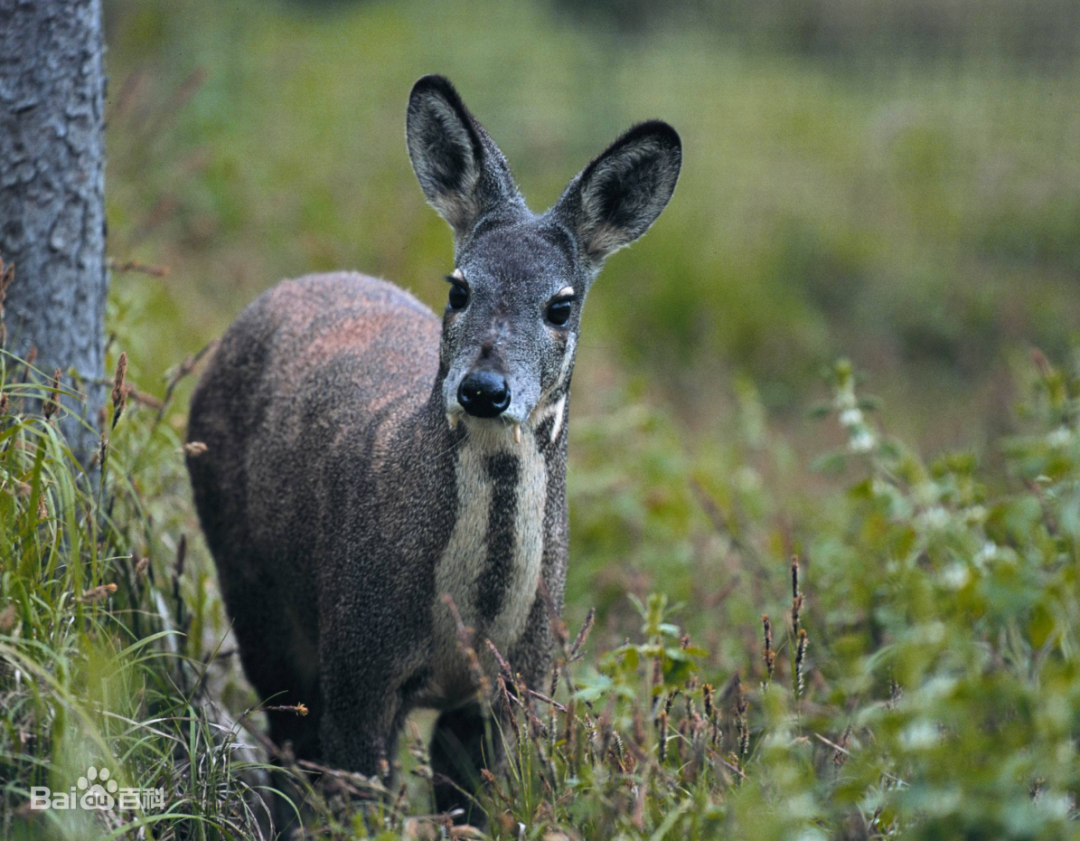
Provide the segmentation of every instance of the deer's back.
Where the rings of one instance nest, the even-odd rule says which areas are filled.
[[[330,567],[353,558],[374,567],[380,564],[373,547],[418,540],[435,545],[443,537],[412,526],[408,512],[392,503],[399,498],[406,504],[411,492],[402,482],[438,482],[419,464],[406,475],[385,467],[400,462],[401,451],[423,453],[431,446],[425,422],[405,422],[412,414],[423,418],[438,366],[439,322],[430,311],[409,294],[388,283],[358,274],[315,275],[279,284],[248,307],[225,334],[193,397],[188,439],[205,443],[207,451],[189,462],[197,508],[219,571],[224,594],[234,615],[244,613],[241,601],[279,602],[278,620],[293,628],[298,658],[315,660],[323,582],[342,580]],[[390,560],[365,573],[369,585],[395,590],[394,567]]]

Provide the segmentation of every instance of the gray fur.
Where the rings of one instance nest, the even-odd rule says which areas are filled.
[[[427,76],[415,85],[408,109],[408,148],[424,193],[455,230],[457,279],[469,286],[469,304],[459,312],[448,306],[441,321],[410,295],[385,282],[356,274],[319,275],[283,283],[251,304],[226,333],[192,400],[188,440],[205,442],[208,451],[188,459],[197,508],[217,567],[246,672],[260,695],[280,705],[305,703],[312,714],[270,713],[271,736],[278,745],[290,740],[297,755],[372,775],[393,758],[398,729],[413,706],[441,709],[432,748],[433,770],[465,787],[475,784],[478,767],[497,763],[498,744],[484,744],[481,710],[444,596],[451,595],[464,620],[475,629],[482,668],[493,678],[496,668],[482,641],[489,638],[531,686],[541,686],[549,667],[552,643],[546,590],[556,611],[561,609],[567,557],[566,469],[568,400],[582,302],[605,254],[643,233],[669,199],[679,167],[678,137],[666,124],[649,123],[632,130],[576,177],[556,207],[539,217],[528,211],[497,148],[444,78]],[[462,413],[457,386],[471,370],[497,370],[509,385],[512,401],[501,417],[482,419]],[[570,321],[560,326],[546,320],[550,300],[569,286],[576,296]],[[438,809],[460,805],[454,784],[437,785]]]

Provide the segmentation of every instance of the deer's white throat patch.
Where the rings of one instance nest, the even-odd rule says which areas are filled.
[[[468,423],[468,438],[455,449],[457,517],[450,539],[436,569],[436,599],[433,606],[434,672],[430,693],[432,702],[451,705],[476,696],[466,660],[460,653],[454,619],[441,597],[450,594],[465,624],[474,630],[473,644],[490,678],[498,671],[484,641],[489,638],[504,657],[509,657],[512,647],[522,635],[538,590],[543,549],[547,480],[546,466],[532,428],[522,427],[522,441],[516,444],[511,427],[488,423]]]

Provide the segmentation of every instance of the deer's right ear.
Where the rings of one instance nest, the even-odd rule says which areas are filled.
[[[439,75],[429,75],[420,79],[412,89],[407,112],[406,129],[407,147],[416,176],[428,201],[450,225],[459,239],[466,237],[479,219],[506,202],[523,204],[503,155],[482,127],[469,112],[449,80]]]

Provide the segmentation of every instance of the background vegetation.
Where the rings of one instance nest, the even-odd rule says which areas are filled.
[[[403,106],[410,84],[426,71],[449,74],[507,154],[534,208],[551,203],[572,174],[630,122],[661,115],[683,134],[685,173],[670,209],[631,254],[614,256],[590,296],[575,381],[571,476],[572,538],[567,645],[554,713],[544,701],[518,713],[522,741],[510,775],[484,790],[496,837],[561,838],[1070,837],[1074,832],[1080,690],[1077,591],[1080,479],[1075,346],[1080,255],[1080,17],[1068,2],[885,2],[872,14],[845,0],[648,4],[625,0],[578,4],[211,3],[207,0],[115,0],[108,4],[110,251],[114,262],[111,363],[128,351],[126,410],[108,437],[102,490],[93,491],[29,396],[48,382],[4,357],[0,469],[0,835],[90,837],[106,823],[121,837],[244,837],[255,832],[259,808],[244,787],[268,785],[253,699],[241,680],[180,464],[190,357],[217,335],[248,301],[279,278],[345,266],[392,278],[439,308],[452,247],[446,226],[424,205],[403,149]],[[128,816],[28,812],[29,786],[69,787],[91,762],[107,763],[128,784],[166,787],[171,812],[137,829]],[[314,824],[348,834],[424,837],[438,826],[410,818],[427,812],[423,751],[401,757],[410,786],[371,812],[339,809],[349,778],[313,795]],[[800,620],[792,616],[791,556],[800,557]],[[591,606],[596,623],[579,653],[571,648]],[[771,617],[773,674],[765,661],[762,613]],[[880,398],[863,397],[851,365]]]

